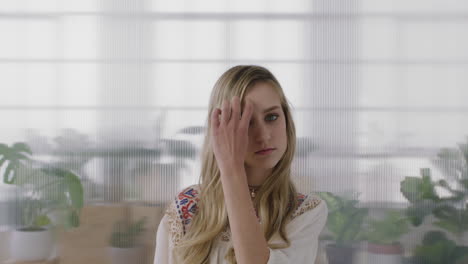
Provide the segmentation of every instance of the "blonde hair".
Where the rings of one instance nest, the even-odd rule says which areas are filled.
[[[242,102],[247,90],[259,82],[266,82],[272,85],[279,96],[286,121],[287,147],[283,156],[273,169],[271,176],[267,178],[260,188],[253,202],[258,215],[262,221],[263,232],[267,242],[277,233],[285,243],[279,244],[268,244],[271,249],[290,247],[290,242],[285,231],[286,225],[297,206],[296,189],[290,177],[291,165],[295,150],[296,139],[295,128],[288,102],[278,81],[270,71],[263,67],[251,65],[239,65],[231,68],[222,75],[215,84],[210,99],[207,123],[207,131],[205,135],[202,153],[202,164],[200,180],[200,192],[198,206],[198,210],[181,242],[175,247],[174,254],[178,263],[208,263],[210,253],[215,239],[228,225],[228,218],[220,176],[220,172],[213,153],[210,140],[210,115],[215,107],[220,107],[224,99],[230,99],[235,95],[239,96]],[[234,248],[230,249],[224,258],[231,264],[236,264]]]

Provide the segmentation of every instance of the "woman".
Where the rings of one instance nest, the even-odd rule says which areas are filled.
[[[208,127],[203,146],[201,175],[199,185],[191,186],[180,192],[169,206],[158,228],[156,246],[155,263],[160,264],[187,263],[237,263],[246,264],[255,263],[284,264],[315,263],[318,245],[318,236],[326,221],[327,215],[327,205],[316,196],[299,194],[291,180],[290,172],[296,143],[295,128],[287,100],[278,81],[268,70],[261,66],[234,66],[225,72],[216,83],[212,92],[209,107]]]

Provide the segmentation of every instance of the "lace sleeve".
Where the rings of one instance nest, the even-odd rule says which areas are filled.
[[[173,246],[178,245],[183,236],[184,227],[183,226],[182,220],[179,216],[178,209],[177,210],[176,205],[173,201],[166,211],[167,223],[168,228],[169,232],[170,240]]]
[[[156,244],[154,260],[154,264],[162,264],[160,263],[168,264],[172,264],[172,252],[175,244],[180,240],[181,236],[181,223],[178,219],[176,214],[174,214],[174,210],[175,206],[169,206],[158,227],[156,237]]]

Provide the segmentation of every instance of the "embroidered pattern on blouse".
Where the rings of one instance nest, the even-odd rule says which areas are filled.
[[[308,211],[313,209],[318,206],[321,202],[321,200],[315,197],[311,197],[311,199],[307,199],[308,196],[304,195],[301,195],[304,197],[300,198],[299,199],[299,204],[298,208],[293,214],[291,217],[293,219],[299,216]]]
[[[166,211],[168,218],[168,223],[170,231],[171,236],[171,240],[174,245],[178,245],[183,236],[185,235],[187,226],[191,223],[191,219],[198,209],[197,204],[199,200],[198,196],[198,191],[192,187],[188,187],[178,194],[175,198],[174,204],[173,202]]]
[[[304,201],[307,197],[307,195],[299,193],[297,196],[297,200],[298,202],[297,207],[299,208]]]
[[[183,225],[183,233],[185,236],[186,228],[190,223],[198,208],[197,204],[199,200],[198,196],[198,191],[192,187],[188,187],[180,193],[175,200],[176,206],[178,213]]]
[[[179,217],[178,216],[177,210],[174,204],[172,204],[166,211],[166,213],[168,217],[168,222],[170,235],[172,244],[174,245],[178,245],[183,235],[183,225]]]
[[[198,209],[197,204],[199,200],[198,195],[198,191],[193,187],[188,187],[182,191],[176,196],[175,201],[166,211],[168,218],[168,222],[171,235],[172,244],[177,245],[185,234],[187,229]],[[311,199],[307,199],[309,195],[299,194],[297,196],[298,205],[296,210],[290,218],[293,219],[314,208],[320,204],[321,200],[315,197],[311,197]],[[231,235],[230,228],[226,227],[219,235],[221,241],[228,242],[231,240]]]

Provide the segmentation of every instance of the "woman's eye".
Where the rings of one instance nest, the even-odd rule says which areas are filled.
[[[276,114],[271,114],[266,117],[266,121],[274,121],[280,116]]]

